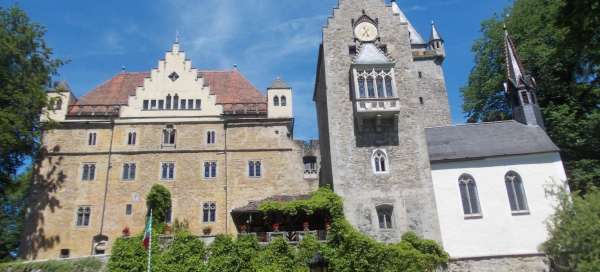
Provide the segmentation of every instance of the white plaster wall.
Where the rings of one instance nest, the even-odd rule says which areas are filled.
[[[65,121],[69,106],[73,103],[75,98],[71,92],[67,91],[65,92],[48,92],[47,94],[48,100],[58,98],[62,99],[62,104],[60,109],[48,109],[46,106],[43,110],[40,119],[43,122],[47,122],[51,120],[59,122]]]
[[[179,44],[175,43],[171,51],[167,52],[164,60],[159,61],[157,68],[152,70],[150,78],[144,79],[143,86],[136,89],[136,96],[129,96],[128,106],[121,107],[121,118],[134,117],[195,116],[217,116],[222,114],[222,106],[216,104],[216,95],[210,95],[209,87],[204,86],[204,80],[198,77],[198,71],[192,67],[191,61],[186,59],[184,52],[179,50]],[[179,99],[201,99],[201,110],[155,110],[143,111],[143,100],[149,99],[165,99],[168,94],[172,96],[178,93]],[[172,72],[176,72],[179,77],[176,81],[172,81],[169,76]]]
[[[292,89],[268,89],[267,93],[268,99],[268,118],[293,118],[293,111],[292,106],[293,102],[292,95]],[[273,102],[273,97],[278,96],[280,100],[280,106],[275,106]],[[281,106],[281,99],[282,95],[286,97],[286,106]]]
[[[443,245],[452,258],[514,254],[538,253],[538,246],[547,239],[546,220],[553,212],[556,201],[547,191],[554,185],[562,185],[566,179],[562,162],[558,153],[544,153],[538,154],[489,158],[477,160],[437,163],[432,163],[432,176],[438,212]],[[476,179],[482,213],[482,217],[475,219],[465,219],[458,184],[458,177],[464,173],[468,173]],[[503,176],[510,170],[514,170],[521,175],[523,182],[530,213],[525,215],[512,215]]]

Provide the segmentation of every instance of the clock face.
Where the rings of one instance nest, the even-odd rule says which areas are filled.
[[[378,34],[378,32],[377,27],[373,24],[369,22],[362,22],[357,25],[354,30],[355,37],[359,40],[365,42],[369,42],[373,41],[377,38]]]

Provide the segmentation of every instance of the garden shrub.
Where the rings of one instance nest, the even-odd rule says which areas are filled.
[[[153,224],[156,226],[163,224],[166,220],[167,213],[171,207],[171,194],[167,188],[159,184],[154,184],[146,197],[146,203],[149,210],[148,211],[152,210],[153,220]]]
[[[207,271],[204,262],[207,252],[203,242],[188,231],[175,232],[174,238],[170,245],[158,256],[155,271],[174,272],[198,272]]]
[[[92,272],[103,271],[104,266],[101,260],[94,258],[82,258],[84,259],[70,260],[57,260],[41,262],[18,262],[4,263],[0,264],[0,271],[13,272],[29,272],[33,271],[54,272]]]

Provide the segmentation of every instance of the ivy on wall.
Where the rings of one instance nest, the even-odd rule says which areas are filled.
[[[265,202],[258,208],[265,214],[279,213],[287,215],[312,214],[318,211],[327,211],[332,219],[327,243],[321,243],[314,237],[308,236],[296,246],[292,246],[281,238],[276,239],[265,246],[260,246],[255,236],[242,236],[236,239],[226,235],[218,235],[210,246],[205,246],[203,242],[186,230],[178,230],[171,244],[161,249],[157,243],[153,243],[153,255],[152,264],[155,271],[242,272],[305,272],[309,270],[307,263],[317,252],[321,252],[329,263],[329,271],[433,271],[437,268],[446,264],[449,257],[435,241],[423,239],[410,232],[403,235],[401,242],[393,244],[380,243],[354,229],[343,216],[343,203],[341,198],[327,188],[322,188],[312,194],[310,198],[286,202]],[[119,238],[113,247],[111,258],[108,265],[109,271],[121,272],[130,271],[137,271],[141,272],[146,270],[146,253],[141,245],[141,235],[128,238]],[[158,230],[153,233],[153,241],[158,241]]]

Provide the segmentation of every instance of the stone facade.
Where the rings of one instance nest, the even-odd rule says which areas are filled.
[[[550,271],[548,259],[542,255],[516,255],[512,256],[504,256],[484,258],[457,259],[451,260],[446,271],[457,272],[502,272],[519,271],[542,272]]]
[[[109,254],[112,244],[127,226],[133,234],[143,232],[147,211],[145,198],[153,184],[160,184],[168,188],[172,196],[172,220],[188,221],[191,232],[203,236],[206,227],[210,227],[210,234],[235,234],[238,230],[229,214],[232,209],[246,205],[250,201],[261,200],[273,195],[302,195],[317,189],[318,179],[305,177],[303,157],[307,152],[312,156],[319,154],[310,148],[318,148],[318,141],[308,145],[292,138],[293,115],[279,114],[272,118],[261,109],[267,109],[267,98],[255,90],[237,89],[245,82],[235,83],[236,89],[226,89],[232,77],[243,80],[237,71],[230,71],[226,82],[218,82],[216,77],[196,78],[198,74],[184,58],[177,45],[155,69],[139,82],[139,86],[124,83],[132,80],[133,73],[122,74],[78,100],[67,90],[59,90],[48,95],[68,98],[61,109],[49,110],[48,115],[59,122],[54,129],[44,131],[42,139],[44,151],[38,160],[21,255],[28,259],[58,259],[62,250],[69,250],[69,257],[87,256],[100,253]],[[202,99],[202,109],[172,110],[144,110],[142,99],[163,99],[167,94],[175,95],[174,89],[183,98]],[[216,222],[203,222],[203,205],[207,202],[216,203]],[[161,162],[175,162],[175,171],[173,180],[161,180]],[[77,211],[80,206],[90,207],[90,219],[88,226],[77,226]],[[126,98],[128,105],[120,105],[118,100],[112,100],[116,112],[92,103],[112,97]],[[136,174],[134,180],[123,180],[123,167],[124,163],[136,163]],[[95,163],[95,177],[91,180],[82,180],[83,163]],[[164,145],[163,133],[168,125],[176,131],[175,144]],[[249,161],[259,161],[261,165],[261,177],[249,177]],[[208,178],[204,176],[204,162],[216,162],[216,176]],[[99,234],[106,237],[107,246],[102,251],[97,247]],[[280,85],[277,90],[287,95],[291,104],[292,92]],[[130,132],[136,133],[135,144],[128,144]],[[208,143],[207,134],[214,130],[214,143]],[[175,81],[167,77],[175,70],[180,76]],[[89,145],[89,133],[95,133],[95,144]],[[231,101],[241,96],[251,101]],[[131,214],[125,212],[130,204]]]
[[[314,98],[316,104],[320,134],[322,158],[322,184],[331,184],[336,192],[345,199],[344,212],[351,223],[359,229],[382,241],[389,242],[398,241],[402,233],[411,230],[432,239],[440,240],[439,226],[432,186],[424,127],[434,125],[446,125],[450,123],[449,108],[440,58],[433,55],[429,57],[414,57],[421,52],[428,52],[425,45],[420,49],[413,49],[409,37],[408,22],[382,1],[374,0],[365,1],[345,0],[339,2],[323,31],[323,41],[317,71],[317,80]],[[358,128],[358,115],[353,105],[351,69],[355,55],[352,49],[362,46],[353,35],[353,23],[365,16],[377,22],[379,36],[375,44],[386,51],[386,56],[393,60],[396,94],[400,108],[396,115],[381,122],[387,124],[382,130],[362,131]],[[388,155],[389,171],[385,174],[373,174],[371,158],[374,150],[384,150]],[[381,229],[377,223],[377,205],[393,205],[393,229]]]

